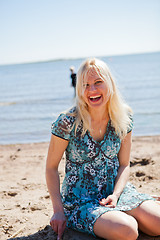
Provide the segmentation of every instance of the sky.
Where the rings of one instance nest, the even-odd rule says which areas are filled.
[[[106,56],[125,54],[139,53],[160,51],[160,0],[71,0],[0,0],[0,65],[41,61],[47,61],[57,59],[76,58]]]

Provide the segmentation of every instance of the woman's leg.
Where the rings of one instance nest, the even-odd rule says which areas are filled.
[[[129,211],[127,213],[132,216],[137,220],[138,224],[140,230],[147,234],[152,236],[156,236],[160,235],[160,205],[155,202],[156,201],[149,200],[147,201],[145,201],[140,205],[136,208]]]
[[[138,236],[138,226],[137,221],[133,218],[135,217],[130,216],[123,212],[117,211],[109,211],[100,216],[96,221],[94,225],[94,233],[98,236],[108,240],[136,240]]]

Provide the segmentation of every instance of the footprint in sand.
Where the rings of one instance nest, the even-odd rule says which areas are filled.
[[[147,175],[143,172],[137,171],[136,173],[136,177],[141,177]]]
[[[8,195],[12,197],[16,196],[18,193],[14,192],[8,192]]]
[[[19,156],[15,155],[10,155],[10,159],[13,160],[17,160],[15,159]]]
[[[130,163],[130,165],[131,167],[137,165],[145,166],[151,164],[151,163],[154,164],[154,161],[150,158],[152,157],[147,157],[141,158],[135,157]]]
[[[153,179],[155,178],[151,176],[147,176],[145,172],[139,171],[138,170],[135,174],[137,178],[138,177],[140,181],[154,180]],[[141,178],[142,177],[144,178]]]

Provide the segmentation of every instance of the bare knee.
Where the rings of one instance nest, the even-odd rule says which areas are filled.
[[[115,213],[111,212],[113,213],[110,213],[106,214],[106,216],[99,218],[96,222],[94,226],[94,231],[96,235],[105,239],[109,240],[113,239],[111,240],[136,240],[138,237],[138,226],[137,221],[133,217],[121,212]]]
[[[136,209],[131,210],[130,214],[136,218],[138,223],[139,229],[143,232],[151,236],[159,236],[160,234],[160,206],[154,202],[152,201],[145,201]]]
[[[123,226],[121,230],[120,232],[119,230],[119,239],[126,240],[136,240],[138,237],[138,229],[130,226]]]
[[[123,225],[119,226],[113,233],[113,237],[112,235],[111,238],[107,238],[107,240],[113,239],[114,240],[136,240],[138,237],[138,229],[134,227],[125,225]]]
[[[119,230],[119,239],[126,240],[136,240],[138,237],[138,225],[136,220],[134,219],[130,219],[132,220],[127,223],[123,224],[122,225]]]

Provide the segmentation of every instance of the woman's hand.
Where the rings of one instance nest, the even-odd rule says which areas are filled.
[[[117,202],[118,200],[116,195],[112,194],[113,195],[109,195],[107,198],[103,198],[103,199],[99,201],[100,205],[111,208],[115,208],[117,204]]]
[[[62,236],[66,226],[66,218],[63,212],[58,212],[54,214],[53,213],[52,219],[51,217],[50,224],[51,226],[55,233],[56,232],[58,235],[57,240],[60,240]]]

